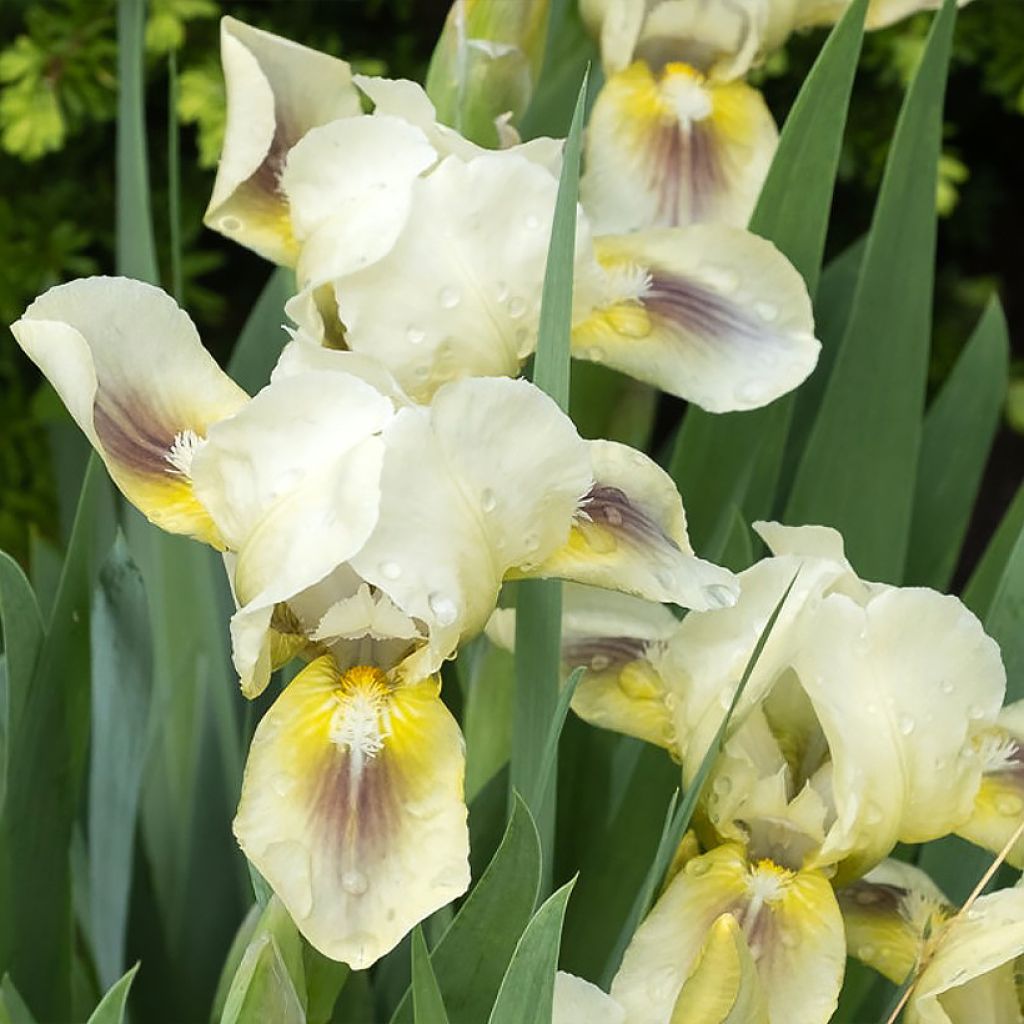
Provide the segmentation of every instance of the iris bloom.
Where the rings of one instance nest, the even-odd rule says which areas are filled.
[[[696,965],[707,930],[725,913],[737,919],[754,958],[771,1022],[825,1022],[832,1012],[843,974],[843,929],[833,888],[858,878],[885,858],[897,842],[922,843],[959,829],[967,836],[985,771],[1012,765],[1014,748],[1003,742],[998,766],[990,749],[1006,682],[997,646],[958,600],[926,589],[893,587],[860,580],[845,558],[840,536],[829,528],[756,525],[774,555],[740,574],[741,596],[735,607],[715,612],[692,612],[674,626],[642,601],[607,600],[593,592],[582,603],[567,591],[565,658],[587,668],[577,692],[576,710],[591,721],[660,743],[682,762],[685,787],[692,784],[760,635],[787,587],[796,579],[747,685],[703,795],[696,821],[708,852],[691,859],[670,884],[634,938],[610,993],[626,1008],[629,1021],[667,1021]],[[509,630],[499,617],[491,626],[492,636]]]
[[[862,879],[839,893],[850,953],[900,985],[914,972],[913,991],[903,1018],[910,1024],[1005,1024],[1022,1020],[1017,962],[1024,953],[1024,890],[1019,886],[980,896],[966,911],[959,914],[922,870],[899,861],[885,861]]]
[[[670,478],[646,457],[619,444],[581,441],[571,422],[548,397],[525,381],[476,377],[441,388],[430,406],[414,405],[382,368],[356,354],[293,344],[283,354],[270,384],[251,400],[222,373],[202,346],[190,319],[160,290],[128,279],[94,278],[56,287],[34,302],[11,330],[50,380],[130,501],[164,529],[193,536],[223,550],[238,608],[232,620],[233,656],[247,696],[263,691],[273,667],[299,653],[311,660],[261,720],[250,751],[235,829],[242,848],[275,889],[308,939],[325,954],[362,968],[384,954],[419,920],[464,891],[469,880],[461,734],[439,697],[438,668],[490,616],[503,578],[553,575],[627,589],[655,600],[711,608],[736,599],[732,574],[695,558],[686,540],[684,511]]]
[[[287,236],[295,241],[300,294],[287,306],[301,340],[369,355],[382,362],[411,397],[424,402],[443,384],[459,376],[515,375],[536,346],[543,276],[556,194],[560,143],[545,138],[500,151],[484,151],[435,121],[435,110],[424,92],[411,82],[354,76],[355,86],[374,107],[373,114],[340,117],[311,129],[291,147],[272,183],[275,201],[288,211]],[[809,299],[800,276],[769,242],[719,224],[592,237],[589,221],[581,215],[577,234],[572,349],[574,356],[603,363],[717,412],[759,407],[797,386],[811,371],[819,355]],[[297,48],[280,40],[273,65],[312,93],[318,88]],[[247,107],[229,104],[229,121],[255,116]],[[229,130],[221,165],[236,164]],[[231,237],[249,245],[247,233],[232,222]],[[406,282],[402,303],[394,302],[394,281]]]

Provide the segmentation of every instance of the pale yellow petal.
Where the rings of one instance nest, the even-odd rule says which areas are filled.
[[[250,752],[234,831],[244,852],[272,886],[308,941],[325,955],[363,970],[385,954],[419,921],[463,893],[469,884],[468,839],[463,791],[464,755],[459,728],[439,698],[436,679],[395,688],[378,669],[356,668],[340,675],[330,657],[314,661],[287,687],[258,726]]]

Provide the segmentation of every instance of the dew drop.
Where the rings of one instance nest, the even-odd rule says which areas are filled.
[[[941,682],[940,687],[942,693],[948,695],[954,692],[954,683],[948,679]]]
[[[531,230],[537,230],[540,226],[540,220],[535,214],[529,214],[524,219],[525,227]]]
[[[707,874],[710,869],[710,865],[705,858],[699,857],[689,861],[686,865],[685,870],[686,874],[695,877],[699,877]]]
[[[904,715],[899,718],[898,723],[898,727],[901,734],[907,736],[913,733],[916,725],[915,721],[910,715]]]
[[[271,785],[276,794],[280,796],[286,796],[294,789],[295,783],[295,777],[285,773],[280,773],[273,776],[271,781]]]
[[[514,296],[508,302],[508,312],[510,317],[517,318],[522,317],[526,310],[526,302],[522,297]]]
[[[739,286],[739,278],[735,271],[728,268],[708,265],[703,270],[703,277],[710,285],[723,294],[730,294],[736,291]]]
[[[863,944],[857,948],[856,956],[863,961],[871,961],[875,956],[877,951],[871,944]]]
[[[586,350],[586,358],[595,362],[602,362],[605,358],[605,353],[604,349],[598,346],[593,346]]]
[[[413,345],[419,345],[425,340],[426,334],[422,329],[411,325],[407,330],[406,335],[408,342]]]
[[[497,499],[493,491],[489,488],[485,488],[481,493],[481,507],[486,514],[494,511],[497,505]]]
[[[419,364],[413,371],[414,375],[418,380],[425,381],[429,378],[431,371],[429,364]]]
[[[609,506],[604,511],[604,517],[607,523],[614,527],[620,527],[623,522],[623,518],[619,509]]]
[[[232,233],[239,231],[242,227],[242,223],[241,220],[233,216],[227,216],[221,219],[220,224],[221,229],[225,232]]]
[[[713,791],[721,795],[726,795],[732,790],[732,780],[727,776],[720,776],[714,780],[712,787]]]
[[[540,539],[538,534],[534,532],[530,532],[525,535],[524,540],[524,544],[527,551],[532,552],[538,549],[540,544]]]
[[[341,883],[343,890],[352,895],[362,895],[368,890],[368,880],[366,876],[363,872],[356,870],[350,870],[342,873]]]
[[[1009,794],[1005,794],[999,796],[996,800],[996,810],[1002,815],[1009,817],[1016,817],[1020,815],[1024,805],[1019,797]]]
[[[735,606],[737,598],[735,592],[730,588],[722,584],[713,584],[703,588],[703,593],[709,605],[716,608],[725,608]]]
[[[397,563],[393,561],[383,561],[379,567],[381,575],[387,579],[394,580],[400,577],[402,572],[401,566]]]
[[[867,825],[871,826],[879,824],[883,819],[883,814],[881,810],[876,804],[868,803],[865,808],[864,813],[864,820]]]
[[[610,659],[604,655],[595,655],[591,658],[590,667],[594,672],[601,672],[606,670],[610,665]]]
[[[759,302],[754,305],[755,311],[760,318],[767,323],[773,322],[778,318],[779,312],[778,308],[773,304],[765,302]]]
[[[968,717],[973,720],[978,720],[985,717],[985,710],[981,705],[973,704],[968,707]]]
[[[455,602],[449,597],[443,594],[435,592],[429,596],[428,603],[432,612],[442,626],[450,625],[455,622],[458,616],[458,608]]]
[[[451,309],[457,306],[461,300],[461,295],[458,288],[451,286],[446,286],[439,291],[438,300],[442,308]]]

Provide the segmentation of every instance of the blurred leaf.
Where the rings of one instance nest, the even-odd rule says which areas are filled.
[[[984,621],[994,602],[1005,569],[1024,530],[1024,484],[1021,484],[995,533],[991,538],[985,551],[975,568],[963,592],[963,602]]]
[[[436,978],[433,971],[421,927],[417,925],[412,934],[411,946],[412,988],[415,1024],[448,1024],[448,1018]]]
[[[228,372],[242,388],[252,394],[268,383],[271,371],[277,360],[286,337],[283,327],[285,321],[284,306],[294,291],[294,275],[289,268],[279,267],[272,272],[250,313],[236,343],[228,364]]]
[[[223,963],[212,1005],[211,1022],[216,1024],[222,1016],[227,997],[242,959],[250,943],[261,918],[263,907],[259,904],[254,904],[240,924]]]
[[[559,743],[573,695],[585,671],[585,667],[581,666],[574,669],[559,689],[555,708],[547,728],[542,748],[536,781],[537,789],[533,796],[533,803],[539,806],[543,803],[548,791],[552,789],[557,775],[556,771]]]
[[[898,583],[902,576],[907,551],[920,440],[930,338],[936,226],[934,193],[942,124],[942,102],[956,9],[953,0],[947,0],[933,23],[925,54],[909,88],[896,127],[866,247],[851,314],[820,411],[798,469],[785,516],[790,523],[822,523],[837,527],[844,535],[848,557],[864,577]]]
[[[6,791],[0,827],[0,928],[0,969],[7,970],[29,1006],[44,1020],[68,1019],[70,1012],[72,905],[69,855],[89,728],[89,609],[92,586],[89,559],[97,508],[108,486],[102,465],[94,455],[89,464],[69,545],[45,638],[30,680],[25,672],[29,654],[19,654],[16,673],[9,676]],[[21,623],[32,620],[21,595]],[[8,573],[4,588],[12,584]]]
[[[5,974],[0,981],[0,1024],[37,1024],[21,998],[9,976]]]
[[[349,980],[351,972],[346,964],[329,959],[303,940],[302,950],[306,992],[306,1024],[329,1024],[339,995]]]
[[[553,1007],[554,985],[566,906],[575,883],[573,879],[549,897],[539,909],[523,932],[504,977],[489,1019],[489,1024],[551,1024]]]
[[[246,951],[227,998],[220,1024],[301,1024],[305,1024],[305,1015],[298,995],[295,990],[277,943],[272,935],[265,934],[254,940]]]
[[[554,848],[555,787],[543,788],[539,780],[543,743],[558,700],[561,665],[561,583],[553,580],[528,580],[517,585],[516,650],[516,681],[510,773],[511,787],[525,796],[538,829],[544,853],[542,887],[548,888]],[[568,409],[574,262],[581,140],[587,75],[578,90],[572,125],[566,142],[553,219],[542,296],[537,349],[533,369],[533,381],[564,410]]]
[[[1006,703],[1024,698],[1024,529],[1021,529],[1007,561],[983,620],[987,632],[999,643],[1007,675]]]
[[[145,47],[151,54],[162,55],[180,49],[185,40],[187,22],[191,20],[217,17],[219,13],[219,5],[213,0],[149,0],[149,16],[146,23],[145,34]]]
[[[125,1013],[128,994],[135,976],[140,966],[136,964],[116,982],[109,989],[89,1018],[87,1024],[122,1024],[125,1020]]]
[[[774,243],[802,275],[813,299],[817,288],[844,128],[862,37],[867,0],[851,4],[826,41],[800,91],[782,129],[778,147],[749,226],[751,231]],[[734,504],[742,508],[749,520],[770,516],[793,410],[793,396],[784,396],[760,410],[713,415],[693,406],[686,413],[668,469],[686,500],[690,531],[696,549],[712,558],[718,553],[708,549],[722,509]]]
[[[516,795],[506,832],[492,862],[467,897],[452,922],[431,953],[431,964],[451,1021],[482,1021],[486,1019],[518,941],[532,914],[539,889],[541,854],[537,830],[526,804]],[[407,992],[391,1019],[392,1024],[414,1024],[411,993]]]
[[[1009,341],[1005,319],[998,299],[993,297],[948,379],[928,410],[924,423],[905,579],[907,584],[945,590],[952,579],[991,445],[996,432],[1008,381]]]
[[[112,986],[124,970],[126,929],[139,795],[149,730],[149,717],[153,665],[147,601],[141,576],[120,532],[100,572],[91,616],[92,730],[88,815],[90,930],[98,977],[103,989]]]
[[[739,508],[733,506],[723,517],[723,522],[728,526],[718,562],[734,572],[740,572],[751,566],[754,561],[752,534]]]
[[[184,124],[195,124],[197,128],[197,144],[199,152],[199,166],[203,168],[216,167],[222,148],[226,124],[226,101],[223,75],[215,58],[206,63],[185,70],[180,74],[177,109],[179,120]]]

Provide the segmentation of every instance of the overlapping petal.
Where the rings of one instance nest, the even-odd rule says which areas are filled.
[[[700,225],[682,229],[662,229],[596,238],[596,255],[605,275],[603,294],[592,308],[578,308],[572,336],[573,355],[606,364],[716,413],[760,407],[798,386],[815,367],[821,344],[815,339],[811,304],[802,278],[772,244],[746,232],[719,225]]]
[[[630,1024],[669,1024],[683,987],[698,965],[705,938],[721,915],[733,915],[753,958],[772,1024],[824,1024],[836,1007],[846,953],[841,916],[829,883],[817,872],[790,872],[766,861],[750,864],[740,846],[728,843],[692,860],[675,876],[633,938],[611,988],[611,996],[624,1007]]]
[[[713,83],[689,65],[671,62],[658,74],[640,60],[607,79],[596,100],[586,134],[581,199],[598,233],[622,233],[653,227],[715,222],[743,228],[749,220],[776,148],[779,133],[760,93],[741,82]]]
[[[436,678],[397,685],[376,668],[358,667],[341,674],[329,656],[314,661],[288,686],[258,726],[249,755],[234,831],[243,850],[272,886],[307,939],[325,955],[360,969],[387,953],[415,923],[464,892],[469,885],[468,834],[463,793],[464,753],[458,726],[439,698]]]
[[[675,603],[691,609],[722,608],[735,602],[737,591],[733,574],[695,556],[689,543],[683,507],[672,479],[646,456],[624,445],[606,441],[586,442],[593,468],[593,484],[580,506],[567,543],[531,568],[521,567],[523,575],[561,578],[633,594],[654,601]]]
[[[221,23],[221,55],[227,93],[227,127],[218,173],[205,218],[206,225],[275,262],[292,266],[298,252],[292,232],[287,201],[280,189],[281,174],[288,152],[310,128],[360,113],[360,104],[348,63],[225,16]]]
[[[552,1024],[579,1024],[584,1021],[588,1024],[625,1024],[625,1011],[608,995],[595,985],[574,975],[559,970],[555,976]]]
[[[223,371],[202,346],[192,320],[169,296],[153,286],[125,278],[95,277],[54,287],[32,303],[11,329],[26,354],[38,365],[105,463],[117,486],[153,523],[171,532],[188,534],[221,548],[226,543],[208,506],[196,496],[192,479],[194,457],[204,445],[210,426],[237,413],[250,399]]]

